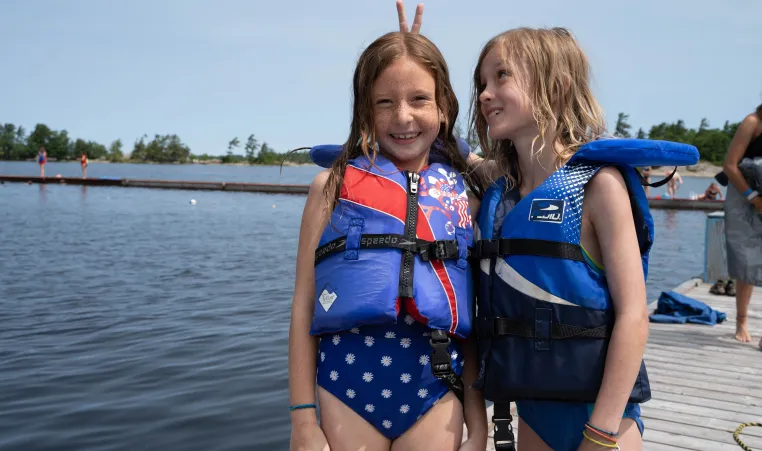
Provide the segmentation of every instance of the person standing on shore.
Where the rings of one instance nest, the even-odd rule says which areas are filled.
[[[736,279],[736,340],[743,342],[750,342],[752,338],[748,330],[747,323],[748,308],[754,286],[762,287],[762,198],[760,192],[762,181],[762,104],[754,112],[745,117],[736,131],[724,161],[723,171],[729,179],[724,207],[728,273],[731,279]],[[762,348],[762,339],[758,345]]]

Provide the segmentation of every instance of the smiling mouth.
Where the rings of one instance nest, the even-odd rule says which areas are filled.
[[[404,145],[413,143],[420,135],[421,137],[421,132],[417,132],[413,133],[389,133],[389,136],[391,136],[395,143]]]
[[[421,132],[414,132],[416,133],[394,134],[390,134],[390,135],[395,141],[402,142],[409,142],[416,139],[417,137],[421,135]]]
[[[493,110],[487,114],[487,119],[489,119],[498,115],[502,113],[502,110],[498,109],[497,110]]]

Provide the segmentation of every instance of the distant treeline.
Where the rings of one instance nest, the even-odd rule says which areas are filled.
[[[717,164],[722,164],[730,143],[740,123],[732,123],[725,121],[722,129],[716,128],[710,128],[708,120],[703,118],[697,129],[687,128],[683,120],[679,120],[673,123],[663,123],[652,126],[647,134],[641,127],[634,137],[641,139],[650,139],[680,142],[694,145],[699,151],[700,159]],[[631,126],[628,122],[629,115],[620,112],[615,128],[614,135],[625,138],[632,137],[630,133]]]
[[[125,154],[121,139],[114,140],[108,147],[94,141],[70,138],[66,130],[53,130],[44,124],[37,124],[32,132],[28,134],[25,127],[7,123],[0,125],[0,160],[14,161],[35,159],[41,146],[45,148],[49,159],[60,161],[76,160],[84,153],[92,160],[105,160],[113,162],[151,163],[182,163],[218,161],[222,163],[279,164],[286,155],[277,152],[265,142],[260,144],[253,134],[249,136],[245,145],[243,155],[234,154],[233,150],[241,145],[237,137],[228,143],[226,155],[218,156],[205,154],[195,155],[187,145],[176,135],[156,135],[151,139],[146,135],[135,141],[132,150]],[[306,152],[290,154],[287,161],[297,163],[310,163],[309,156]]]
[[[177,135],[156,135],[149,142],[147,134],[135,141],[131,152],[125,155],[122,142],[119,138],[106,146],[94,141],[70,138],[66,130],[53,130],[44,124],[37,124],[29,135],[23,127],[8,123],[0,125],[0,160],[29,160],[35,158],[40,147],[45,147],[49,158],[60,161],[77,160],[82,153],[86,153],[91,160],[107,160],[113,162],[136,162],[181,163],[219,161],[223,163],[280,164],[287,155],[276,151],[265,142],[260,143],[252,133],[243,145],[237,137],[228,142],[226,154],[220,156],[204,154],[193,154]],[[707,120],[703,118],[697,129],[687,128],[683,120],[655,125],[646,133],[641,127],[634,137],[682,142],[694,145],[699,149],[700,159],[714,163],[721,163],[739,123],[725,122],[723,128],[710,128]],[[628,114],[619,113],[614,132],[618,137],[632,137]],[[294,163],[311,163],[308,152],[297,152],[289,155],[287,161]],[[455,133],[465,136],[459,125]],[[235,154],[234,150],[242,147],[243,154]],[[474,149],[478,144],[469,139],[469,143]]]

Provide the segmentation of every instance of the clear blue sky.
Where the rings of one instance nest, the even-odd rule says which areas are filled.
[[[222,154],[233,136],[243,140],[251,133],[281,152],[299,146],[344,142],[349,131],[351,76],[358,55],[374,38],[397,27],[394,0],[217,0],[137,0],[121,1],[83,0],[1,0],[0,5],[0,41],[3,45],[0,79],[0,122],[20,124],[30,130],[37,122],[106,144],[121,137],[127,152],[142,134],[175,133],[197,153]],[[682,118],[693,128],[706,116],[712,126],[721,126],[724,120],[739,121],[762,101],[762,3],[758,0],[643,0],[638,2],[537,0],[427,0],[422,32],[439,46],[450,65],[464,120],[468,108],[471,72],[482,45],[495,34],[515,26],[566,26],[575,33],[592,62],[595,92],[605,110],[611,128],[619,110],[628,113],[634,128]],[[406,7],[411,21],[416,2],[408,0]]]

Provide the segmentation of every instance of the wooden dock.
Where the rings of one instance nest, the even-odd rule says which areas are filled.
[[[708,284],[701,283],[701,279],[692,279],[673,290],[697,299],[726,314],[728,319],[716,326],[667,324],[651,323],[645,358],[652,391],[652,399],[642,405],[642,417],[645,424],[644,451],[683,450],[712,451],[742,451],[733,438],[733,433],[741,423],[762,422],[762,351],[757,347],[762,334],[762,289],[755,289],[748,318],[752,342],[744,344],[735,340],[735,297],[711,295]],[[750,426],[743,430],[740,437],[752,450],[762,450],[762,428]],[[487,450],[494,451],[490,425],[490,437]],[[517,420],[514,414],[514,430],[517,434]],[[488,420],[492,417],[491,407],[488,411]]]
[[[163,189],[204,190],[248,192],[276,194],[294,194],[303,195],[309,193],[309,185],[295,184],[270,184],[231,182],[202,181],[166,180],[110,178],[51,177],[0,175],[0,182],[21,183],[53,184],[93,186],[129,187]],[[649,206],[653,209],[717,211],[723,210],[724,200],[705,200],[649,198]]]

